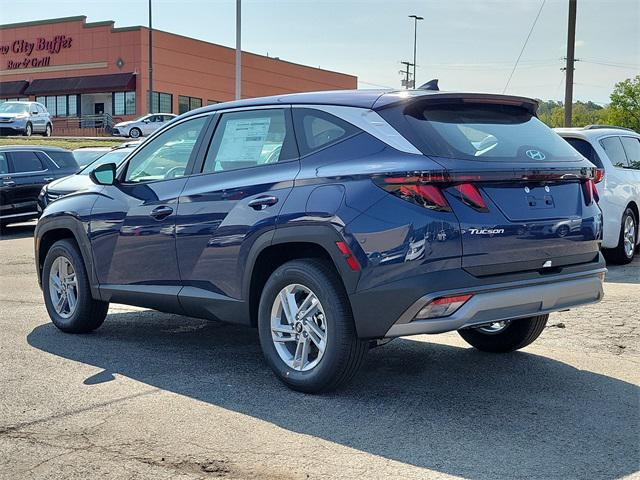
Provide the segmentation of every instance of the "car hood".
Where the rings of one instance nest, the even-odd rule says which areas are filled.
[[[9,118],[13,119],[18,118],[26,118],[29,116],[28,115],[20,113],[0,113],[0,118]]]
[[[47,184],[47,191],[57,194],[66,194],[81,190],[82,190],[94,184],[88,175],[75,174],[55,180]]]
[[[123,127],[135,124],[136,123],[138,123],[134,121],[123,121],[125,122],[120,122],[114,125],[114,127]]]

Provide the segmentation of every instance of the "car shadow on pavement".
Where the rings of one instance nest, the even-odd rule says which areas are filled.
[[[33,237],[35,228],[35,223],[31,223],[27,224],[23,224],[4,226],[0,227],[0,240],[6,240],[28,238]]]
[[[533,354],[521,352],[505,355],[484,354],[471,349],[400,339],[370,352],[363,369],[350,386],[331,394],[312,396],[290,391],[276,380],[262,359],[256,330],[247,328],[147,311],[110,314],[102,328],[91,335],[66,335],[50,324],[39,325],[28,336],[29,345],[46,352],[101,368],[105,371],[78,381],[79,388],[89,388],[122,375],[150,385],[270,422],[280,427],[404,463],[467,478],[619,478],[638,471],[640,412],[640,389],[633,384]]]

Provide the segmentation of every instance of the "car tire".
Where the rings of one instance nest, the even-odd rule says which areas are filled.
[[[142,133],[140,129],[135,127],[129,131],[129,137],[134,138],[138,138],[142,136]]]
[[[548,315],[543,315],[513,320],[506,322],[497,322],[488,326],[459,330],[458,332],[463,339],[472,346],[479,350],[494,353],[504,353],[511,352],[526,347],[535,341],[540,335],[544,329],[548,320]]]
[[[332,390],[348,382],[358,370],[369,347],[368,342],[357,337],[351,309],[343,286],[338,276],[329,263],[318,259],[301,259],[287,262],[275,270],[266,282],[260,297],[258,320],[260,342],[266,361],[280,380],[294,390],[309,393],[318,393]],[[301,307],[308,294],[314,295],[319,304],[312,317],[303,317],[287,323],[281,293],[288,288],[296,303],[295,308]],[[304,353],[304,341],[308,342],[307,353],[296,366],[298,348]],[[322,336],[314,334],[319,331],[324,334],[324,347],[321,355],[318,341]],[[299,340],[277,341],[273,338],[294,338],[294,334],[299,336]],[[281,327],[291,331],[280,334],[272,330]]]
[[[603,250],[606,260],[612,263],[624,265],[629,263],[633,260],[636,250],[636,244],[638,232],[638,220],[631,208],[626,208],[623,214],[620,228],[618,244],[616,248]]]
[[[51,137],[52,135],[52,126],[49,122],[46,126],[45,130],[42,135],[44,136],[42,137]]]
[[[31,123],[29,122],[28,122],[25,127],[24,136],[29,137],[31,137],[33,132],[33,128]]]
[[[105,319],[110,303],[96,300],[92,297],[88,278],[83,259],[75,243],[67,238],[54,243],[48,251],[43,266],[42,285],[46,309],[54,325],[61,330],[68,333],[87,333],[95,330],[101,326]],[[59,273],[64,269],[65,273],[75,273],[75,288],[71,280],[66,282]],[[60,288],[56,288],[55,284],[60,284],[61,280],[67,285],[67,295],[60,294]],[[59,308],[54,305],[54,299],[66,297]],[[72,292],[76,303],[71,302]],[[57,283],[55,277],[59,278]]]

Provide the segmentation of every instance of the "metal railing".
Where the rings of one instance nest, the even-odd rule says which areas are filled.
[[[102,113],[104,114],[85,115],[74,117],[53,117],[53,124],[54,135],[67,136],[111,136],[114,124],[121,120],[113,117],[108,113]]]

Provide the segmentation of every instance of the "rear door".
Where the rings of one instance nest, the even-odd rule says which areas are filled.
[[[446,171],[441,186],[448,203],[460,222],[463,247],[463,267],[475,275],[488,275],[539,269],[592,261],[598,256],[601,227],[601,214],[594,200],[592,178],[595,173],[595,167],[535,117],[533,104],[511,97],[495,97],[412,102],[400,112],[382,113],[424,153],[442,165]]]
[[[216,299],[241,298],[241,288],[246,258],[253,242],[262,233],[273,229],[280,210],[293,186],[293,180],[300,169],[289,108],[269,108],[221,113],[198,173],[189,178],[179,201],[177,223],[177,239],[178,261],[184,288],[180,295],[182,304],[190,314],[198,316],[214,315],[222,318],[224,309]],[[209,303],[200,300],[204,297],[212,298]]]
[[[52,173],[48,168],[46,162],[41,159],[35,151],[25,150],[15,150],[8,153],[11,173],[13,203],[14,207],[14,213],[19,214],[37,212],[37,198],[43,186],[52,177]]]

